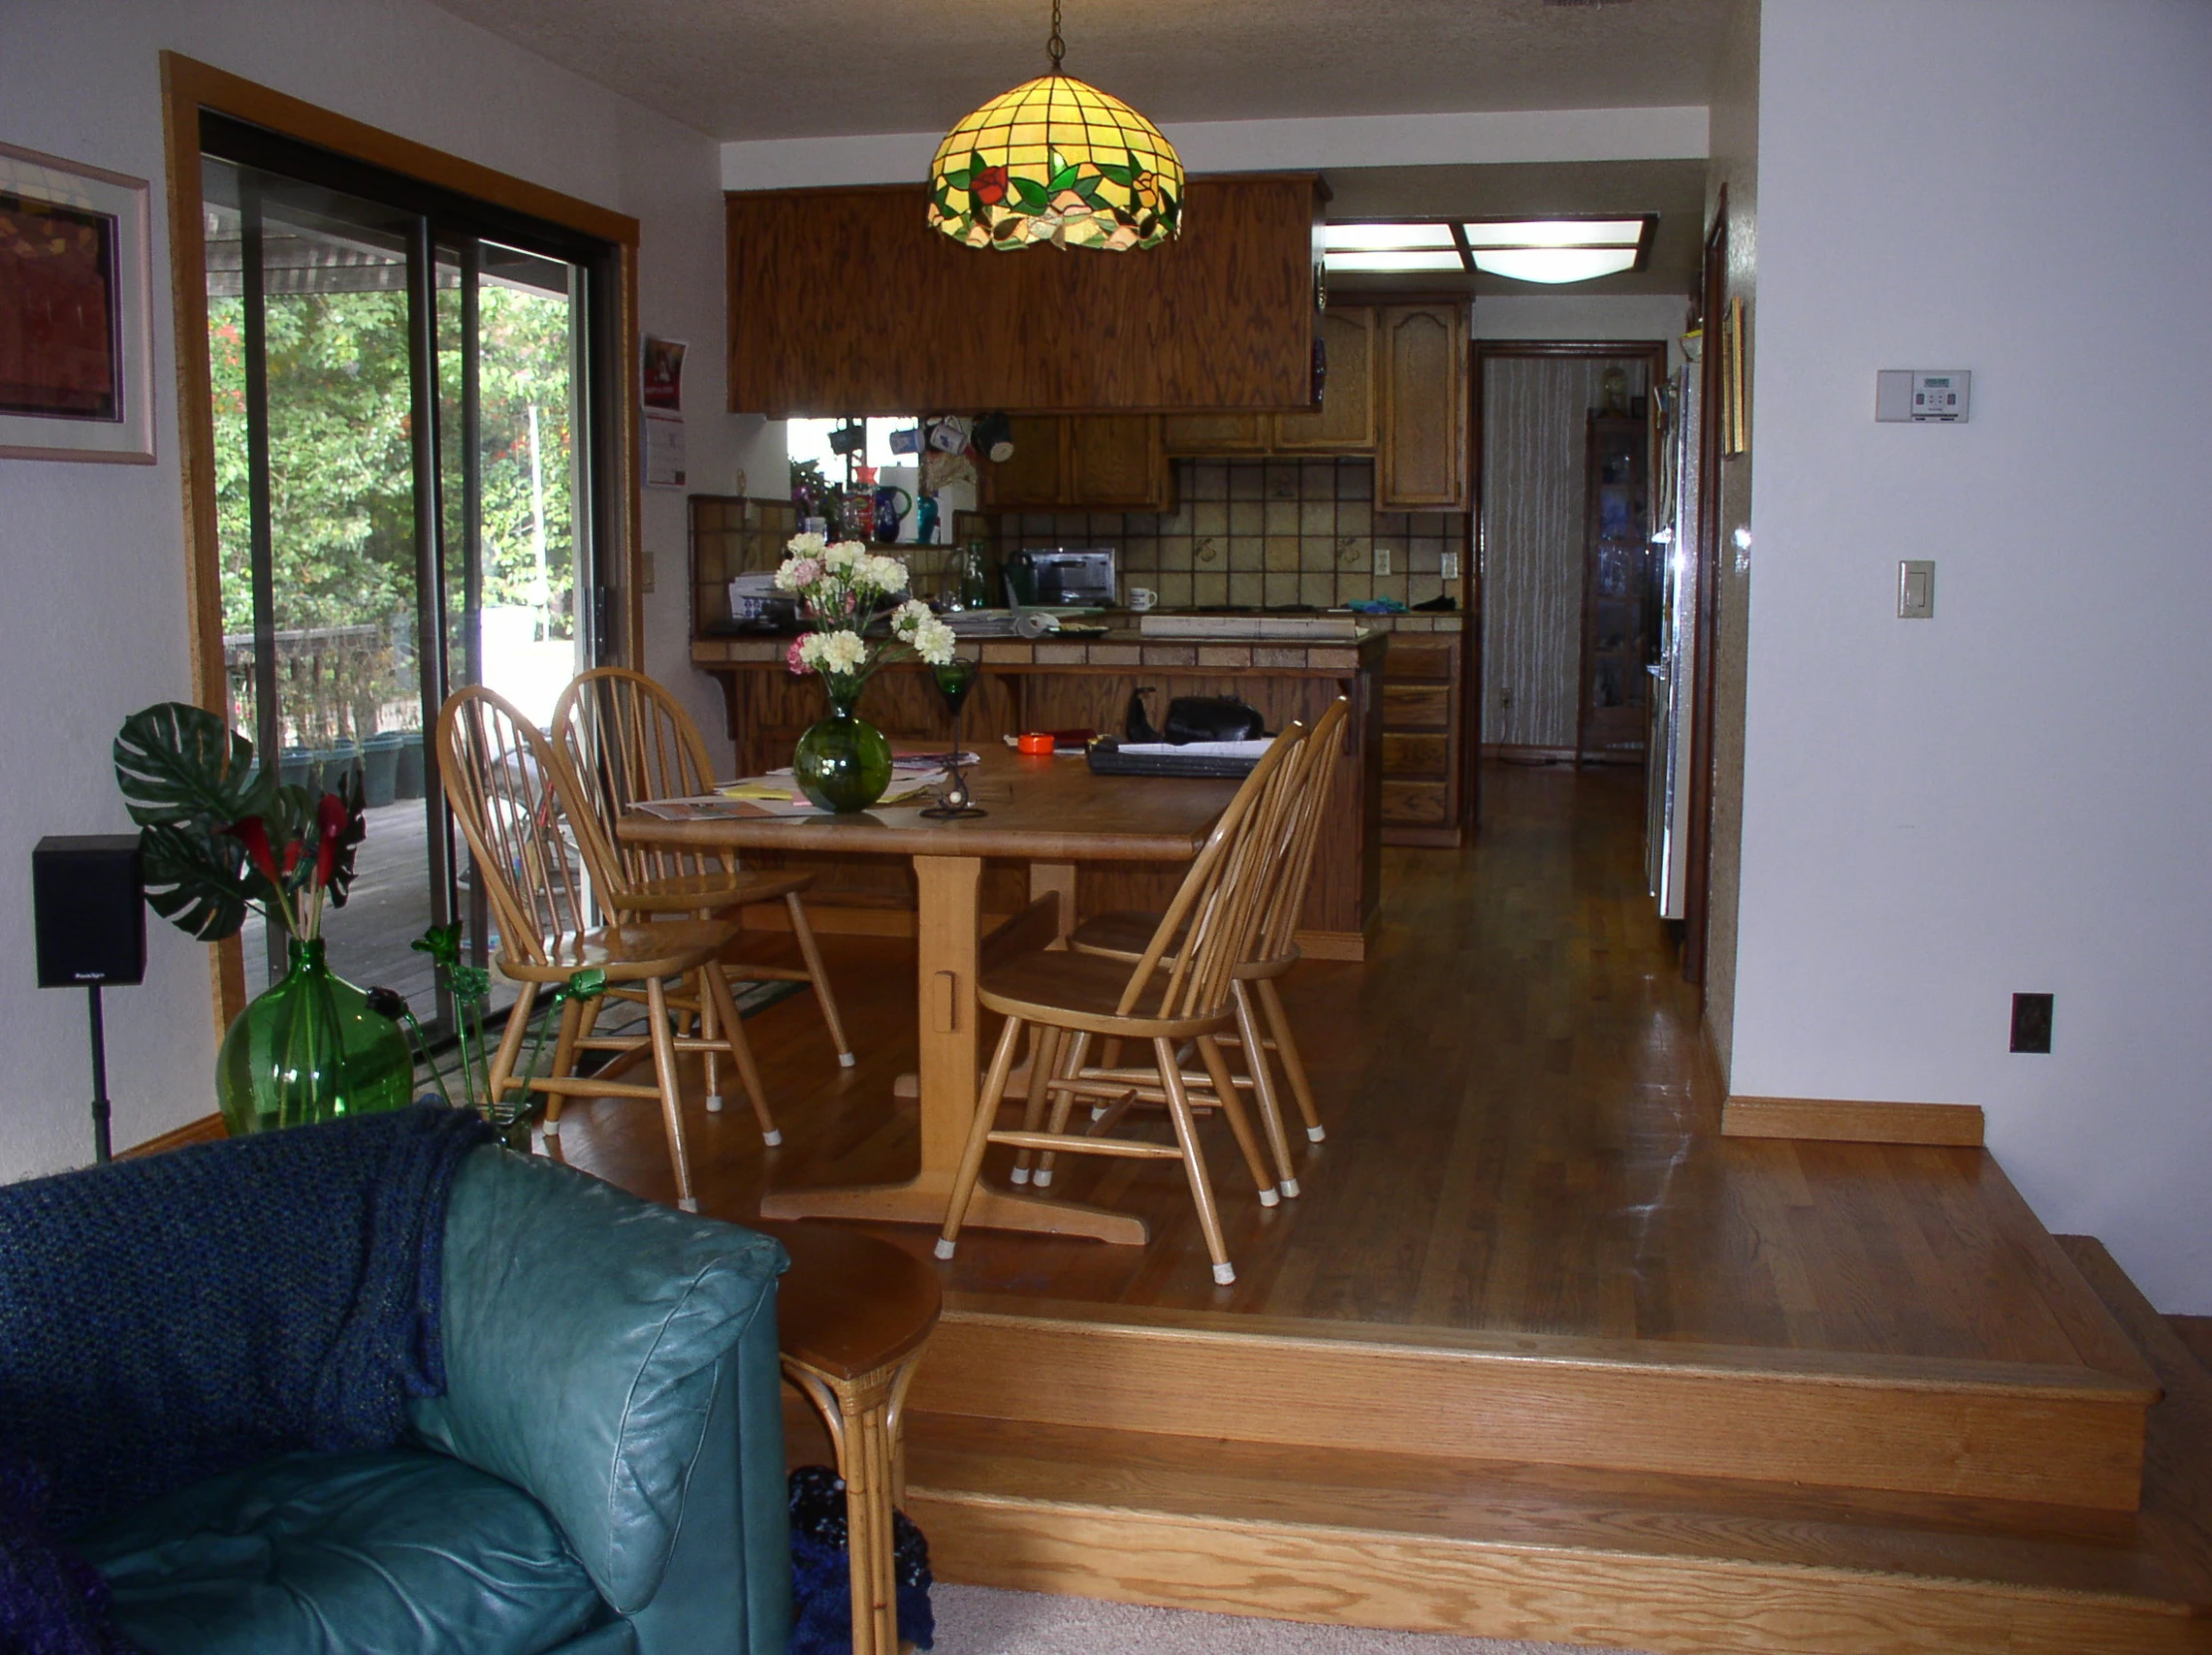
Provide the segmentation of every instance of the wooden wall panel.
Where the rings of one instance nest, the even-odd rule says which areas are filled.
[[[1037,247],[1011,252],[969,249],[928,227],[923,185],[729,193],[727,200],[731,409],[777,416],[891,415],[940,410],[1080,411],[1298,410],[1310,407],[1315,287],[1312,227],[1321,209],[1313,174],[1250,174],[1190,180],[1183,235],[1144,253],[1110,254]]]
[[[1602,374],[1615,365],[1628,371],[1630,395],[1645,395],[1646,366],[1642,358],[1500,357],[1488,359],[1484,379],[1481,526],[1484,574],[1481,742],[1569,750],[1576,742],[1578,677],[1581,647],[1583,479],[1585,415],[1599,400]]]

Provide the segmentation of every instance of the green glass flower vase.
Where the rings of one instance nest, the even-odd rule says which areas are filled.
[[[864,811],[885,793],[892,777],[892,758],[888,742],[881,732],[856,716],[862,686],[840,686],[825,680],[830,712],[800,735],[793,756],[793,776],[805,797],[820,809],[840,814]]]
[[[370,1009],[365,992],[333,974],[326,963],[323,939],[291,941],[287,973],[248,1005],[233,1022],[219,1047],[216,1079],[217,1101],[231,1137],[405,1107],[411,1101],[414,1073],[413,1053],[398,1024]]]

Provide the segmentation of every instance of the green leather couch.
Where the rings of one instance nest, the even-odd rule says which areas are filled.
[[[472,1153],[454,1182],[443,1248],[445,1396],[412,1405],[413,1442],[389,1452],[289,1458],[192,1487],[76,1537],[74,1546],[110,1579],[117,1624],[149,1655],[283,1655],[373,1651],[378,1655],[785,1655],[790,1626],[790,1571],[775,1299],[785,1252],[773,1238],[644,1202],[561,1165],[488,1148]]]

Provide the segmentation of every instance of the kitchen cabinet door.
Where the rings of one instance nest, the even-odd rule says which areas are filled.
[[[1005,463],[980,462],[981,503],[986,510],[1019,509],[1050,510],[1061,505],[1067,494],[1065,458],[1066,421],[1054,416],[1011,416],[1009,436],[1015,451]]]
[[[1314,413],[1277,415],[1273,448],[1283,452],[1359,455],[1372,454],[1376,447],[1375,340],[1377,312],[1371,306],[1329,308],[1321,322],[1326,354],[1326,371],[1321,407]]]
[[[1379,357],[1383,387],[1381,435],[1377,471],[1379,505],[1387,509],[1466,509],[1468,493],[1467,408],[1469,374],[1463,305],[1445,303],[1384,307],[1378,313]]]
[[[1163,446],[1167,455],[1178,457],[1263,454],[1269,449],[1272,417],[1264,414],[1198,414],[1165,416],[1161,422]]]
[[[1067,419],[1066,473],[1070,505],[1085,508],[1137,510],[1170,508],[1171,481],[1161,444],[1160,417],[1138,416],[1080,416]]]

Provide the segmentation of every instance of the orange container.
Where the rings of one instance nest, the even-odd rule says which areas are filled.
[[[1055,750],[1055,737],[1049,732],[1027,732],[1019,735],[1017,741],[1018,750],[1024,754],[1050,756]]]

